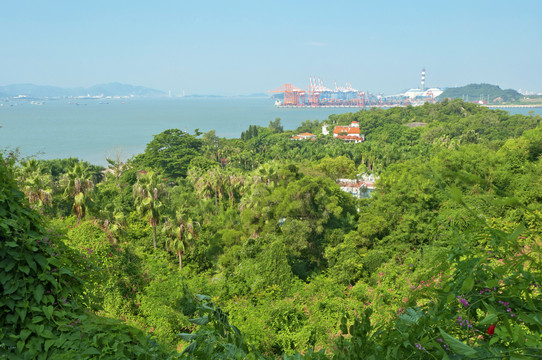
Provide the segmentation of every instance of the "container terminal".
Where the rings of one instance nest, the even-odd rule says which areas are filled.
[[[321,78],[309,76],[309,83],[307,91],[290,84],[285,84],[278,88],[270,91],[277,107],[351,107],[355,108],[378,107],[417,106],[427,102],[433,103],[436,97],[440,95],[443,91],[438,88],[425,89],[425,69],[422,69],[421,89],[411,89],[403,93],[392,95],[373,94],[366,91],[360,91],[352,87],[351,83],[346,83],[346,86],[337,86],[336,82],[333,90],[325,86]]]

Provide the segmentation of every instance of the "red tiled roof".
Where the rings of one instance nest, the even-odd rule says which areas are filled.
[[[346,133],[349,134],[360,134],[360,130],[358,127],[342,126],[336,126],[334,129],[334,134]]]
[[[356,183],[352,183],[340,182],[337,184],[342,187],[351,188],[358,188],[365,187],[368,189],[374,189],[375,187],[374,182],[368,181],[360,181]]]
[[[292,140],[303,140],[307,139],[316,140],[316,135],[309,133],[302,133],[291,137]]]
[[[359,134],[357,135],[340,135],[336,136],[337,139],[346,140],[363,140],[363,139]]]

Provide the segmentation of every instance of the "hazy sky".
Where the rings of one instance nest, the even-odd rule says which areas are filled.
[[[268,91],[287,83],[307,89],[309,75],[319,76],[329,88],[349,82],[357,89],[391,94],[419,85],[421,68],[426,68],[426,86],[448,87],[484,82],[510,88],[542,92],[542,0],[444,1],[301,1],[295,0],[253,1],[139,1],[67,1],[19,0],[3,2],[0,13],[0,85],[27,83],[72,87],[117,82],[146,86],[174,93],[234,95]]]

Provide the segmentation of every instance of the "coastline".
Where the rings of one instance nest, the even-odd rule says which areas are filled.
[[[481,105],[481,106],[489,108],[542,108],[542,104],[521,104],[497,105],[491,105],[483,104],[485,105]]]

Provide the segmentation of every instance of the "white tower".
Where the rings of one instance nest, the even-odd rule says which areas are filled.
[[[425,90],[425,69],[422,69],[421,78],[421,91],[424,92]]]

